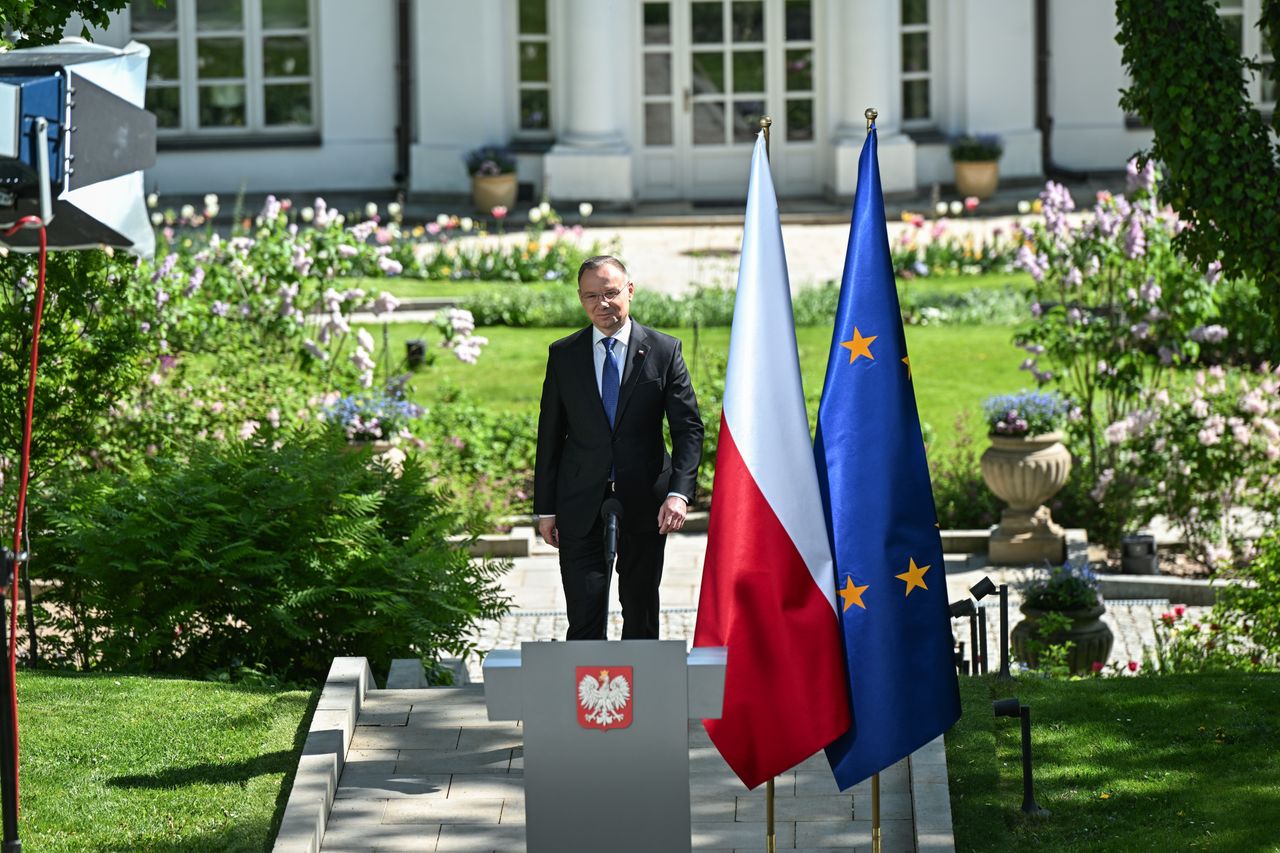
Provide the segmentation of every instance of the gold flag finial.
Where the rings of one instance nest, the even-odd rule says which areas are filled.
[[[867,123],[867,131],[870,131],[878,115],[878,111],[873,107],[865,109],[864,113]]]
[[[764,134],[766,146],[766,156],[768,157],[770,153],[770,131],[772,123],[772,120],[770,116],[762,116],[759,121],[759,124]]]

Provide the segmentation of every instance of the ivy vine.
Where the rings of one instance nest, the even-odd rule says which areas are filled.
[[[1154,144],[1138,156],[1161,162],[1164,173],[1162,195],[1192,226],[1178,236],[1180,247],[1204,266],[1220,258],[1226,275],[1253,277],[1272,316],[1280,323],[1280,154],[1271,130],[1280,131],[1280,112],[1271,115],[1270,126],[1247,95],[1246,75],[1266,73],[1256,61],[1242,56],[1217,14],[1216,3],[1205,0],[1117,0],[1118,40],[1133,85],[1122,92],[1121,106],[1147,123],[1154,131]],[[1264,0],[1259,26],[1273,55],[1280,59],[1280,0]],[[1280,357],[1280,341],[1272,340],[1267,349]],[[1276,80],[1280,65],[1272,65],[1269,74]]]

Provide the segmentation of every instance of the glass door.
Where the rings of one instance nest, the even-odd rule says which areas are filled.
[[[814,61],[813,0],[647,0],[642,3],[642,142],[638,187],[641,198],[686,198],[692,200],[741,200],[761,115],[771,115],[774,121],[771,133],[772,164],[779,195],[798,195],[816,192],[821,184],[816,173],[817,84]]]

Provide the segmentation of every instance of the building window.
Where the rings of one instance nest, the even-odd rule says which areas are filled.
[[[313,16],[310,0],[171,0],[163,7],[157,7],[153,0],[133,0],[130,11],[131,36],[152,49],[148,68],[147,107],[156,114],[161,137],[227,137],[291,135],[316,131],[317,126]]]
[[[902,75],[902,124],[904,128],[928,126],[934,124],[932,97],[932,69],[930,20],[928,0],[900,0],[901,67]]]
[[[547,0],[518,0],[518,25],[517,29],[518,75],[517,85],[518,97],[518,129],[525,136],[547,136],[551,130],[551,105]]]
[[[813,37],[813,13],[811,0],[787,0],[784,8],[785,32],[786,139],[790,142],[813,142],[815,135],[815,47]]]
[[[1275,59],[1268,51],[1268,41],[1256,23],[1261,19],[1261,0],[1221,0],[1218,7],[1218,14],[1230,38],[1244,57],[1255,60],[1262,66],[1261,71],[1252,71],[1247,73],[1246,90],[1253,101],[1264,111],[1274,111],[1277,99],[1277,84],[1273,77]]]

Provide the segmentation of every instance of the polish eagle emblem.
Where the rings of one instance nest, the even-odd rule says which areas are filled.
[[[631,723],[632,697],[632,667],[578,667],[576,673],[579,723],[587,728],[611,729],[628,727]]]

